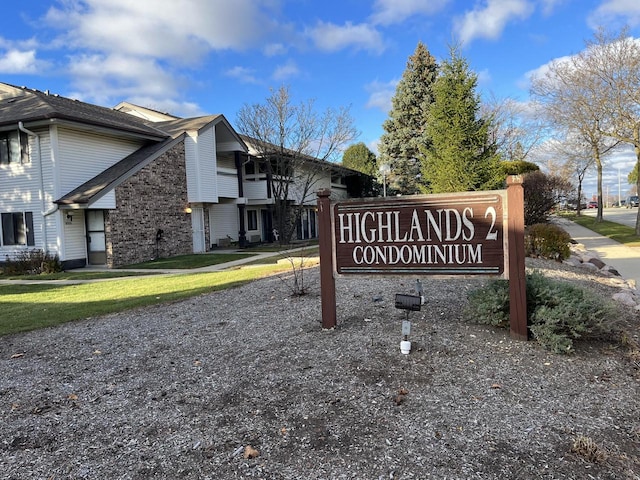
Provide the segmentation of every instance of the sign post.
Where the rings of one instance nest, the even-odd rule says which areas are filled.
[[[333,250],[331,222],[331,214],[330,189],[324,189],[317,192],[318,199],[317,204],[318,208],[319,240],[320,272],[321,292],[322,329],[330,329],[335,327],[337,323],[336,306],[335,281],[333,274]]]
[[[508,263],[510,303],[510,337],[520,340],[528,340],[525,267],[524,230],[524,193],[522,176],[518,175],[507,176],[508,230]]]
[[[508,190],[467,192],[458,193],[339,201],[331,204],[329,189],[318,190],[318,209],[322,318],[322,328],[333,328],[337,325],[336,314],[335,276],[359,274],[372,275],[482,275],[501,276],[509,279],[510,299],[510,333],[513,338],[524,340],[528,339],[524,258],[524,197],[521,176],[511,176],[507,178]]]

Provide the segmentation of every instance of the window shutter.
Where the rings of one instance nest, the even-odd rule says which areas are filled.
[[[15,243],[14,239],[13,218],[11,213],[1,213],[2,229],[2,235],[3,245],[12,245]]]
[[[35,246],[34,230],[33,225],[33,212],[25,212],[25,219],[27,235],[27,246]],[[44,248],[46,251],[46,244]]]

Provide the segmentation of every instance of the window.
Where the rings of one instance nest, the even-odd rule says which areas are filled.
[[[29,161],[28,150],[28,138],[26,134],[17,130],[16,131],[0,132],[0,165],[4,164],[5,165],[12,163],[25,163]]]
[[[331,183],[334,184],[341,185],[345,184],[345,181],[343,176],[337,173],[333,173],[331,177]]]
[[[253,160],[249,160],[245,165],[245,174],[247,175],[251,175],[255,174],[255,164]]]
[[[315,210],[311,209],[304,209],[301,213],[301,215],[297,223],[297,238],[300,240],[308,239],[312,239],[317,237],[317,216]]]
[[[255,210],[248,210],[247,213],[247,230],[252,231],[258,230],[257,219],[257,211]]]
[[[31,246],[35,245],[33,230],[33,217],[32,212],[17,212],[13,213],[1,213],[2,235],[2,246],[19,245],[27,245]]]

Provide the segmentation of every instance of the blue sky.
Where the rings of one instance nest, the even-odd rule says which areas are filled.
[[[297,100],[315,99],[317,108],[349,106],[362,140],[374,150],[396,86],[418,41],[422,41],[438,60],[448,57],[449,45],[457,43],[479,78],[479,94],[528,101],[528,75],[555,59],[579,52],[598,26],[617,29],[628,24],[631,36],[640,37],[640,0],[203,0],[26,0],[11,3],[0,19],[0,80],[111,107],[124,100],[182,116],[223,113],[233,125],[241,105],[263,102],[272,89],[287,84]],[[628,170],[629,155],[609,160],[606,181],[617,189],[617,167]]]

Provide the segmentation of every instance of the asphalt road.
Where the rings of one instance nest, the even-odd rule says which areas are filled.
[[[603,218],[606,220],[625,225],[634,228],[636,224],[636,219],[638,215],[638,207],[633,207],[628,209],[624,207],[620,208],[614,208],[612,207],[603,209]],[[598,209],[583,209],[580,214],[595,216]]]

